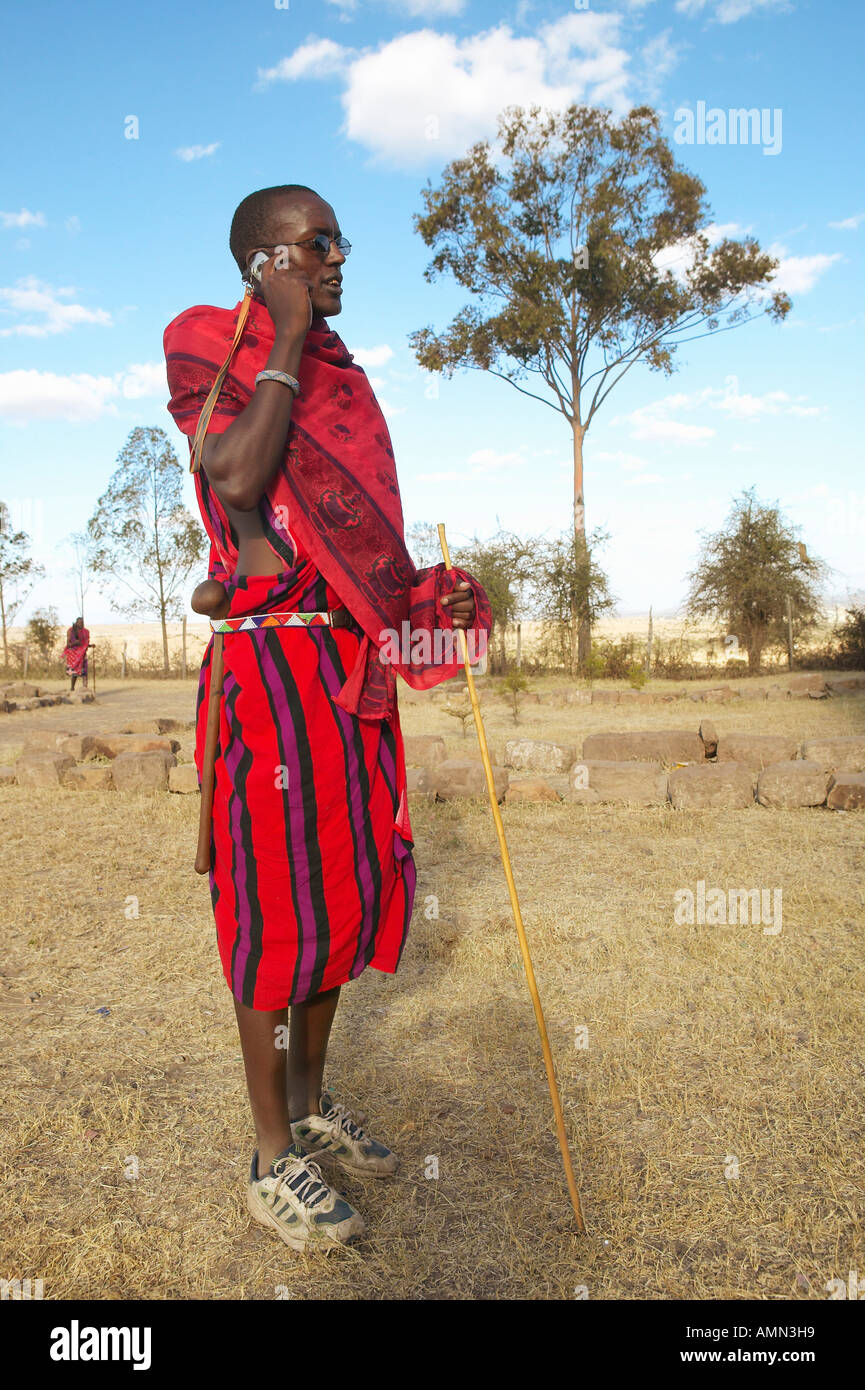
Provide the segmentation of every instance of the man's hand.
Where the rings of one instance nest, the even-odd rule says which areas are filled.
[[[475,601],[471,586],[466,582],[461,582],[455,586],[454,590],[448,595],[442,598],[442,604],[447,605],[452,617],[453,627],[465,629],[473,625],[475,618]],[[459,591],[469,591],[464,593]]]
[[[311,324],[313,316],[311,296],[312,282],[308,274],[300,268],[286,263],[290,247],[278,250],[262,267],[259,289],[277,331],[284,331],[288,336],[305,338]]]

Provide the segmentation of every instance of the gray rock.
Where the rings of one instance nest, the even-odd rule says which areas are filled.
[[[169,770],[176,765],[176,758],[172,752],[161,749],[122,752],[116,755],[113,762],[114,785],[120,791],[141,790],[166,790],[168,786]]]
[[[569,790],[571,799],[584,803],[600,802],[645,805],[666,804],[668,797],[667,774],[659,762],[589,760],[576,763],[569,772]]]
[[[705,763],[674,769],[669,776],[669,794],[674,808],[684,810],[711,809],[737,809],[746,807],[754,804],[754,777],[749,767],[734,763]]]
[[[567,772],[576,757],[575,745],[562,745],[547,741],[524,739],[514,739],[506,741],[505,750],[505,764],[517,770],[551,773]]]
[[[773,808],[787,809],[822,805],[826,799],[829,775],[819,763],[796,759],[777,762],[766,767],[760,772],[757,785],[757,799],[762,805]]]

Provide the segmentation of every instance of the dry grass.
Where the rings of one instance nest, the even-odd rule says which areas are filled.
[[[242,1197],[253,1140],[230,998],[219,969],[206,882],[193,874],[196,799],[8,788],[0,792],[4,856],[4,963],[0,972],[0,1012],[7,1077],[0,1149],[4,1193],[0,1274],[44,1278],[46,1297],[272,1299],[281,1285],[291,1298],[569,1298],[584,1284],[592,1299],[779,1299],[825,1295],[826,1280],[863,1267],[862,818],[822,811],[697,814],[555,804],[504,808],[513,864],[557,1065],[590,1236],[574,1236],[537,1038],[488,806],[412,802],[419,880],[414,924],[398,976],[369,972],[342,992],[327,1079],[401,1153],[402,1171],[392,1183],[341,1183],[369,1223],[363,1244],[331,1255],[296,1256],[249,1220]],[[705,714],[723,728],[818,734],[861,731],[865,698],[742,704],[741,708],[678,704],[644,710],[526,706],[517,732],[577,743],[593,728],[694,727]],[[149,713],[190,715],[195,685],[162,682],[104,689],[98,706],[50,708],[4,720],[0,741],[12,747],[28,728],[109,729]],[[784,931],[769,937],[758,927],[675,926],[672,894],[702,878],[712,885],[782,887]],[[454,753],[476,750],[432,700],[400,690],[406,732],[442,732]],[[489,742],[499,748],[515,729],[503,703],[487,702]],[[439,1179],[424,1177],[428,1156],[438,1156]],[[575,1047],[576,1028],[588,1028],[588,1049]],[[123,1174],[135,1156],[138,1180]],[[426,918],[434,894],[440,918]]]

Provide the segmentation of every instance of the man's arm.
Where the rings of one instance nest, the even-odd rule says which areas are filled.
[[[202,451],[202,465],[219,498],[227,506],[244,512],[256,508],[283,456],[294,399],[294,393],[281,382],[265,381],[257,386],[250,402],[222,434],[206,437]],[[262,267],[261,292],[275,326],[275,341],[266,364],[267,368],[286,372],[297,378],[305,339],[312,320],[311,281],[305,273],[293,267],[274,270],[275,256]]]

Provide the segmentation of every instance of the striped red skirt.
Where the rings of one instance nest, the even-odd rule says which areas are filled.
[[[350,627],[269,627],[224,634],[224,677],[216,768],[211,849],[210,888],[223,973],[235,998],[254,1009],[275,1010],[356,978],[368,965],[394,974],[405,944],[416,883],[406,792],[405,762],[398,713],[390,720],[362,720],[333,703],[355,660],[363,631],[356,622]],[[229,584],[231,618],[266,612],[322,610],[341,606],[341,600],[310,561],[300,556],[296,567],[271,576],[236,576]],[[202,663],[197,706],[196,762],[200,779],[208,709],[212,640]]]

